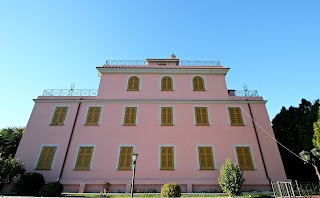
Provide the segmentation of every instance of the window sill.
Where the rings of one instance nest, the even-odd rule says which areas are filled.
[[[124,124],[121,126],[138,126],[135,124]]]
[[[53,170],[51,168],[49,169],[43,169],[37,168],[33,170]]]
[[[98,124],[94,124],[96,125],[90,124],[84,124],[84,126],[101,126]]]
[[[65,126],[65,124],[57,125],[59,124],[49,124],[49,126]]]
[[[173,125],[166,125],[161,124],[161,125],[158,126],[175,126]]]
[[[160,171],[175,171],[175,169],[160,169]]]
[[[239,127],[243,126],[247,126],[245,125],[231,125],[233,124],[229,125],[230,126],[241,126]]]
[[[73,169],[73,171],[91,171],[91,169]]]
[[[212,126],[209,124],[204,125],[198,124],[194,125],[197,126]]]

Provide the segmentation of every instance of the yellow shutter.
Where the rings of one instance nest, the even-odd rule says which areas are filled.
[[[166,77],[163,77],[161,83],[161,90],[164,91],[165,91],[167,87],[166,86]]]
[[[56,107],[55,110],[54,114],[52,118],[50,126],[51,125],[57,125],[58,124],[59,114],[60,116],[60,111],[59,107]]]
[[[44,146],[41,151],[40,155],[36,169],[48,170],[51,169],[52,163],[55,155],[56,149],[58,147],[52,146]]]
[[[89,107],[86,119],[86,121],[85,125],[98,125],[99,123],[101,111],[101,107]]]
[[[135,125],[136,123],[136,116],[137,108],[135,107],[126,107],[125,109],[124,124],[125,125]]]
[[[51,121],[50,125],[61,125],[59,126],[63,125],[65,120],[68,109],[68,107],[56,107],[55,110],[54,114]]]
[[[205,90],[204,85],[204,81],[202,77],[198,76],[197,76],[193,78],[193,90],[196,91],[203,91]]]
[[[164,91],[170,91],[174,90],[171,88],[173,87],[172,84],[172,78],[168,76],[166,76],[162,78],[161,81],[161,90]]]
[[[198,151],[199,159],[200,170],[213,170],[214,168],[214,163],[213,156],[212,147],[198,147]]]
[[[173,85],[172,78],[171,77],[167,77],[167,89],[168,91],[172,91],[173,89]]]
[[[197,76],[193,78],[193,90],[196,91],[199,89],[198,83]]]
[[[128,90],[127,88],[128,91],[133,90],[133,85],[132,78],[133,77],[129,78],[128,83]]]
[[[168,126],[172,126],[173,124],[173,108],[171,107],[162,107],[161,110],[161,125]]]
[[[250,149],[249,147],[236,147],[237,156],[239,165],[242,171],[243,170],[253,170],[254,168],[254,167],[251,154]]]
[[[240,107],[228,107],[229,114],[231,126],[243,126],[244,124],[242,116],[241,109]]]
[[[90,168],[92,157],[94,147],[80,147],[79,149],[77,158],[76,163],[75,170],[90,170]]]
[[[196,121],[196,125],[209,125],[208,118],[208,116],[207,107],[195,107],[195,113]]]
[[[131,154],[133,151],[133,147],[121,147],[120,149],[120,153],[118,167],[119,170],[127,170],[131,169],[132,160],[131,155]]]
[[[133,76],[129,78],[128,83],[128,89],[126,90],[131,91],[139,91],[139,78],[135,76]]]
[[[92,120],[92,124],[97,125],[98,125],[100,118],[101,111],[101,107],[95,107],[94,110],[94,112]]]
[[[162,147],[161,150],[161,163],[160,161],[161,166],[161,170],[174,170],[174,148],[172,147]]]

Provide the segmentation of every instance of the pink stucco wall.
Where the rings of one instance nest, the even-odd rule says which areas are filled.
[[[229,98],[228,94],[225,80],[224,75],[212,74],[199,75],[204,78],[205,82],[205,87],[206,91],[200,91],[194,92],[192,89],[192,78],[197,75],[193,74],[172,74],[168,75],[164,74],[103,74],[100,82],[98,98],[101,99],[176,99],[174,100],[181,99],[188,100],[186,99],[211,100],[225,100]],[[174,91],[161,91],[160,84],[161,78],[165,76],[169,76],[173,78],[174,86]],[[127,82],[129,77],[137,75],[140,79],[140,91],[127,91]]]
[[[252,121],[246,113],[250,115],[248,105],[250,103],[253,116],[256,121],[270,136],[274,137],[264,100],[260,97],[240,97],[228,96],[224,75],[212,74],[201,75],[206,81],[206,92],[192,92],[191,79],[197,74],[174,74],[170,75],[174,80],[174,91],[168,92],[160,92],[160,84],[161,74],[139,74],[141,81],[141,90],[136,92],[126,92],[127,80],[132,74],[102,74],[98,97],[83,97],[76,122],[61,181],[65,186],[66,191],[78,191],[80,183],[86,184],[86,191],[96,192],[102,189],[102,184],[106,179],[111,185],[111,190],[129,191],[132,171],[117,170],[120,145],[132,145],[139,155],[136,168],[136,182],[137,189],[144,190],[155,189],[159,191],[162,184],[173,181],[181,185],[184,192],[191,190],[195,192],[219,190],[218,181],[220,167],[227,157],[236,163],[235,145],[245,145],[251,147],[255,170],[244,171],[245,183],[245,190],[260,189],[270,189],[269,181],[266,176]],[[35,104],[30,119],[16,155],[26,164],[27,171],[36,171],[42,173],[47,181],[54,181],[58,179],[80,99],[76,97],[39,97]],[[271,180],[285,180],[286,176],[276,143],[257,125],[257,131],[268,174]],[[91,145],[95,146],[91,171],[73,171],[78,145]],[[34,170],[40,150],[42,144],[54,144],[58,146],[52,170]],[[214,152],[215,170],[198,170],[197,145],[213,145]],[[175,149],[176,170],[159,170],[159,157],[160,145],[172,145]],[[85,117],[89,106],[102,106],[102,112],[99,126],[84,126]],[[64,126],[49,126],[55,106],[69,106],[67,118]],[[204,106],[208,108],[209,114],[210,126],[195,126],[193,109],[197,106]],[[246,126],[230,126],[227,107],[233,106],[241,107]],[[160,106],[174,106],[174,126],[160,126]],[[122,126],[123,120],[124,108],[131,106],[138,107],[137,126]]]

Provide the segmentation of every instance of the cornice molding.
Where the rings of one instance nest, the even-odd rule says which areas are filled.
[[[204,69],[196,68],[189,68],[185,69],[181,68],[182,69],[176,68],[166,68],[164,65],[163,67],[155,68],[100,68],[102,67],[98,68],[97,69],[100,74],[150,74],[221,74],[226,75],[229,70],[229,68],[208,68]]]
[[[140,103],[151,104],[182,104],[264,104],[268,101],[266,100],[170,100],[148,99],[81,99],[83,100],[77,99],[32,99],[37,103],[77,103],[81,102],[86,103],[121,103],[119,104],[133,103],[142,104]]]

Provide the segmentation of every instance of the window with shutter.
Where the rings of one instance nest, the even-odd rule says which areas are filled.
[[[60,126],[64,125],[65,120],[68,109],[68,107],[56,107],[53,115],[52,118],[50,125],[53,125]]]
[[[209,125],[208,115],[207,108],[208,107],[195,107],[195,113],[196,125],[199,126],[204,126]]]
[[[99,124],[101,111],[101,107],[89,107],[87,114],[85,125],[90,126],[95,126]]]
[[[166,76],[162,78],[161,81],[161,91],[173,91],[173,85],[172,78],[168,76]]]
[[[239,107],[228,107],[229,116],[230,120],[231,126],[244,126],[244,123],[241,111],[241,108]]]
[[[254,167],[251,154],[250,149],[249,147],[236,147],[236,151],[238,160],[238,164],[239,164],[241,170],[254,170]]]
[[[161,170],[174,170],[174,148],[172,147],[161,147],[161,159],[160,157],[161,161],[160,162],[161,166]]]
[[[93,153],[94,147],[79,147],[78,154],[75,167],[75,170],[90,170],[91,166],[92,155]]]
[[[161,107],[161,125],[164,126],[172,126],[173,124],[173,108],[171,107]]]
[[[125,110],[124,120],[124,124],[122,125],[129,126],[135,126],[136,124],[136,119],[137,107],[126,107]]]
[[[203,78],[199,76],[195,76],[192,81],[193,81],[193,91],[205,91],[204,80]]]
[[[212,147],[198,147],[198,152],[199,160],[200,170],[214,170],[214,161],[213,156]]]
[[[131,155],[133,152],[133,147],[121,147],[120,150],[119,160],[118,165],[118,169],[121,170],[129,170],[131,169],[132,159]]]
[[[138,77],[137,76],[133,76],[128,79],[127,91],[139,91],[140,81]]]
[[[39,157],[36,169],[41,170],[50,170],[52,166],[53,161],[57,147],[55,146],[43,146]]]

